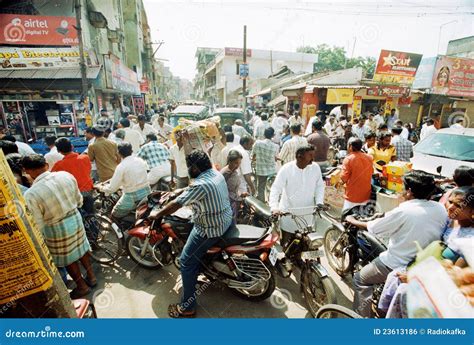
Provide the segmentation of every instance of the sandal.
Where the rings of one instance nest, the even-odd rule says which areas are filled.
[[[70,292],[70,298],[73,299],[78,299],[85,296],[91,292],[91,290],[92,289],[88,288],[85,290],[79,290],[77,287]]]
[[[196,316],[196,311],[182,311],[178,304],[170,304],[168,308],[168,315],[172,318],[195,318]]]

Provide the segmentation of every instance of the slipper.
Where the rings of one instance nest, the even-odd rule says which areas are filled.
[[[172,318],[195,318],[196,316],[196,312],[194,311],[182,311],[179,306],[179,304],[170,304],[168,308],[168,315]]]
[[[91,288],[93,288],[97,286],[97,280],[93,281],[88,280],[90,279],[84,278],[83,278],[87,285]]]
[[[86,290],[82,290],[82,291],[75,288],[70,293],[70,298],[73,299],[78,299],[87,295],[91,292],[91,289],[89,288]]]

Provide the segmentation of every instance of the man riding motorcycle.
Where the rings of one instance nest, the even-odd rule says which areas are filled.
[[[194,226],[185,245],[179,260],[183,284],[183,297],[180,304],[171,304],[168,309],[169,316],[173,318],[196,317],[196,285],[200,264],[200,260],[213,245],[219,241],[232,224],[233,215],[229,200],[226,182],[222,174],[212,169],[212,165],[206,153],[197,150],[190,153],[186,158],[189,176],[195,179],[194,183],[184,190],[178,191],[181,195],[160,210],[153,218],[157,219],[172,214],[183,206],[188,205],[192,206],[194,217]]]
[[[374,285],[384,283],[389,273],[396,268],[405,266],[414,259],[417,251],[414,241],[418,242],[421,247],[425,247],[432,242],[439,239],[446,222],[447,212],[442,205],[429,199],[435,189],[435,182],[433,176],[421,171],[413,170],[404,177],[405,191],[404,197],[405,201],[393,210],[386,213],[384,217],[367,222],[358,221],[352,216],[346,217],[346,221],[358,227],[367,229],[370,233],[382,237],[389,237],[388,249],[360,271],[355,274],[353,279],[354,295],[354,310],[363,317],[371,317],[371,301]]]

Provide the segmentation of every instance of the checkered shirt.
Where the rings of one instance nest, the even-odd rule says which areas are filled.
[[[256,176],[270,176],[276,174],[276,162],[275,158],[278,153],[278,146],[269,139],[263,140],[257,140],[254,145],[252,150],[251,157],[255,156],[256,160]]]
[[[148,169],[152,169],[166,162],[170,159],[170,153],[168,149],[164,145],[157,142],[157,141],[153,141],[141,147],[137,154],[137,156],[141,158],[148,164]]]
[[[397,160],[402,161],[409,162],[413,152],[413,144],[409,141],[399,135],[392,139],[392,145],[395,147],[396,151]]]
[[[283,162],[283,164],[285,164],[292,161],[296,159],[296,152],[299,147],[308,145],[308,142],[306,138],[299,136],[295,136],[283,144],[280,154],[280,158]]]

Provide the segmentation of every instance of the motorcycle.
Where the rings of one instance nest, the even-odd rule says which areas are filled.
[[[221,237],[220,241],[210,248],[202,260],[201,272],[211,281],[218,281],[224,284],[240,297],[254,301],[260,301],[269,297],[275,289],[275,278],[268,259],[270,251],[279,238],[279,235],[271,230],[247,225],[234,225]],[[140,266],[151,269],[156,269],[173,263],[179,269],[180,265],[179,258],[193,226],[189,212],[186,215],[186,210],[158,219],[154,219],[155,211],[175,198],[175,194],[167,192],[153,192],[138,206],[135,226],[127,232],[129,236],[126,243],[126,247],[132,259]]]
[[[374,214],[375,211],[373,207],[364,207],[357,206],[344,212],[341,221],[333,217],[324,211],[321,214],[322,218],[331,223],[331,227],[327,229],[324,238],[324,247],[329,265],[342,277],[349,273],[352,275],[368,264],[382,253],[387,250],[386,245],[379,239],[365,229],[362,229],[345,221],[348,216],[351,215],[360,220],[366,222],[372,220],[381,216],[381,214]],[[384,284],[380,284],[375,287],[372,299],[372,308],[375,316],[382,317],[377,308]]]
[[[273,248],[270,254],[270,261],[275,267],[278,273],[284,278],[290,277],[293,270],[293,265],[300,269],[300,280],[301,290],[305,299],[308,304],[310,313],[315,316],[318,309],[323,305],[330,303],[336,303],[336,294],[331,280],[326,270],[321,263],[321,257],[325,254],[320,248],[323,244],[323,237],[315,233],[312,226],[309,226],[304,218],[287,212],[280,215],[283,216],[290,216],[299,227],[290,241],[283,246],[277,245]],[[265,218],[267,222],[271,222],[271,211],[269,207],[254,197],[250,196],[244,199],[244,203],[255,213],[254,218],[259,222],[263,222]],[[272,226],[279,232],[279,222],[275,222],[273,217]],[[313,216],[319,215],[319,208],[315,208],[313,212]]]

